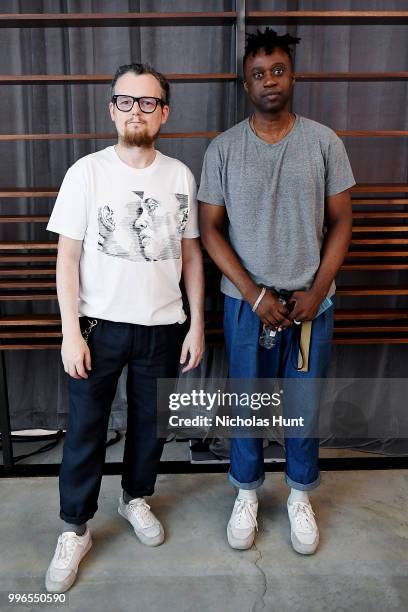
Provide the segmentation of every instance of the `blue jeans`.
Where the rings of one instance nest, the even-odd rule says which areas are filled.
[[[298,349],[297,335],[300,329],[294,325],[277,334],[277,342],[273,349],[266,349],[260,346],[258,341],[262,328],[262,323],[246,301],[225,296],[224,309],[224,330],[229,367],[229,378],[274,378],[319,379],[327,377],[330,361],[331,345],[333,329],[333,305],[313,320],[310,344],[308,373],[296,371]],[[317,487],[321,481],[318,465],[319,439],[314,437],[287,437],[285,441],[286,461],[286,469],[285,478],[288,485],[295,489],[307,491]],[[255,489],[263,483],[265,477],[263,451],[263,440],[259,438],[232,438],[231,445],[230,470],[228,476],[231,483],[242,489]],[[319,385],[309,383],[305,394],[293,393],[297,396],[292,398],[292,408],[296,414],[314,420],[318,414]],[[289,395],[285,395],[285,410],[291,411]]]

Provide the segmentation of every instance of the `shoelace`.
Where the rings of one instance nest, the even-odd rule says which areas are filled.
[[[294,518],[298,527],[303,530],[309,532],[315,530],[315,523],[314,518],[315,514],[313,510],[309,504],[304,502],[295,502],[293,505],[293,512]]]
[[[72,558],[76,545],[78,542],[76,536],[62,534],[59,539],[56,560],[59,566],[65,567],[69,564]]]
[[[238,499],[237,501],[238,503],[235,512],[236,518],[236,522],[238,525],[245,519],[250,525],[258,530],[258,526],[255,512],[253,508],[253,504],[247,500],[243,499]]]
[[[150,511],[150,504],[149,506],[143,498],[139,500],[131,500],[128,505],[130,510],[136,514],[137,519],[141,522],[143,527],[148,527],[154,525],[154,520]]]

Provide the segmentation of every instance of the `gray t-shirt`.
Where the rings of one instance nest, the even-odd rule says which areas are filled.
[[[210,144],[205,154],[200,185],[197,197],[203,202],[226,207],[230,243],[245,269],[257,284],[291,291],[309,289],[320,264],[320,253],[325,230],[324,223],[324,207],[325,197],[337,194],[353,186],[355,181],[343,143],[333,130],[315,121],[296,114],[296,121],[290,132],[279,143],[269,144],[255,135],[246,119],[215,138]],[[224,294],[237,298],[242,297],[236,286],[223,276],[220,287]],[[334,295],[335,287],[334,281],[327,296]]]

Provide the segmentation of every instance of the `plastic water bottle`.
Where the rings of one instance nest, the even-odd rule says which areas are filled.
[[[264,324],[262,332],[259,338],[259,345],[267,349],[272,349],[275,345],[277,341],[277,331],[273,328],[269,327]],[[287,301],[282,297],[278,297],[280,304],[286,304]]]
[[[261,334],[259,338],[259,345],[267,349],[272,349],[275,345],[277,340],[276,336],[278,332],[274,329],[263,324],[263,329]]]

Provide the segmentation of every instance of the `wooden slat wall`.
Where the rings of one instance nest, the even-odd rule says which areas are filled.
[[[402,271],[408,268],[408,184],[359,184],[352,189],[354,226],[352,242],[342,270],[350,272],[369,271]],[[399,344],[408,342],[408,309],[370,309],[363,306],[367,296],[408,296],[408,281],[403,284],[366,286],[356,284],[337,287],[337,294],[343,297],[361,296],[361,309],[338,309],[335,314],[334,344]],[[5,241],[0,244],[0,302],[56,301],[55,278],[56,242]],[[234,25],[238,16],[235,11],[217,13],[152,13],[0,14],[0,27],[81,27],[182,26]],[[41,349],[58,349],[61,341],[61,323],[58,315],[40,314],[36,315],[5,315],[0,317],[0,341],[2,350]],[[247,14],[247,24],[293,23],[326,24],[353,23],[407,23],[408,11],[254,11]],[[23,75],[0,75],[0,85],[94,84],[111,82],[111,74]],[[406,81],[408,72],[366,72],[296,73],[297,81]],[[0,134],[0,142],[115,139],[113,133],[71,133],[45,134]],[[0,201],[9,201],[15,198],[55,198],[58,186],[30,187],[11,187],[0,189]],[[165,75],[171,82],[237,82],[237,73],[172,74]],[[403,138],[408,135],[408,130],[341,130],[337,132],[340,137],[368,138],[372,137]],[[207,337],[210,342],[219,343],[223,342],[221,313],[211,309],[207,314]],[[37,214],[23,215],[3,214],[0,209],[0,224],[47,224],[48,216]],[[219,272],[206,256],[207,295],[213,303],[219,302]],[[209,131],[184,132],[162,133],[161,138],[213,138],[218,133]]]

